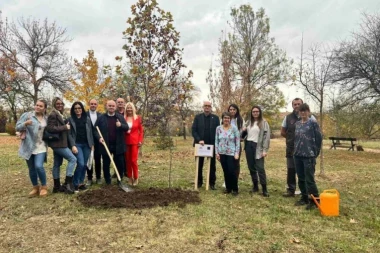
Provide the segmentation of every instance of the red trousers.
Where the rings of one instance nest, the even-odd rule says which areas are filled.
[[[129,178],[137,179],[138,177],[138,162],[137,164],[139,148],[138,145],[127,145],[127,150],[125,153],[126,166],[127,176]]]

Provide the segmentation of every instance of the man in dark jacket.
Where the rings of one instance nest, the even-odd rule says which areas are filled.
[[[97,184],[101,184],[101,154],[99,148],[99,142],[95,140],[94,144],[94,164],[96,165],[91,167],[93,168],[87,168],[87,172],[88,180],[87,184],[88,186],[92,185],[93,181],[92,182],[94,168],[95,166],[96,182]],[[93,99],[92,98],[89,102],[90,107],[88,112],[87,114],[91,121],[93,127],[94,127],[97,120],[102,114],[97,111],[98,104],[97,100]],[[96,129],[93,130],[94,138],[95,139],[95,135]]]
[[[113,154],[113,158],[119,173],[121,179],[125,173],[125,167],[124,152],[126,151],[126,147],[124,139],[124,132],[130,130],[123,116],[117,113],[116,112],[116,103],[112,100],[108,100],[106,106],[107,112],[99,117],[95,123],[95,127],[99,127],[99,129],[103,137],[103,139],[96,130],[95,134],[95,138],[103,145],[100,145],[100,152],[103,157],[103,171],[106,184],[111,184],[110,165],[111,161],[103,144],[106,144],[111,154]]]
[[[193,147],[197,143],[202,145],[207,144],[211,145],[215,145],[215,141],[216,129],[220,124],[219,117],[211,113],[212,109],[211,106],[211,102],[207,101],[204,101],[203,106],[203,113],[196,115],[193,122],[192,129],[192,133],[194,140]],[[216,173],[215,156],[211,158],[210,173],[210,180],[209,184],[211,189],[215,191]],[[198,187],[201,187],[203,183],[203,178],[202,174],[204,161],[204,157],[199,157],[198,185]]]

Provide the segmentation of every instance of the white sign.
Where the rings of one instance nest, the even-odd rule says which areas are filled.
[[[195,144],[194,155],[194,156],[203,157],[213,157],[214,151],[214,147],[213,145],[209,145],[205,144],[206,145]]]

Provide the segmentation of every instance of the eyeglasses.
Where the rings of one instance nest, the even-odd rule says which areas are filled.
[[[74,110],[82,110],[82,108],[80,107],[74,107]]]
[[[63,105],[63,103],[56,103],[56,105]]]
[[[90,103],[90,105],[98,105],[95,103]]]
[[[202,107],[211,107],[211,105],[205,105]]]

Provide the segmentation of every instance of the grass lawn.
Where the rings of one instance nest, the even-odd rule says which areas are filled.
[[[221,194],[223,179],[221,167],[217,162],[217,191],[207,191],[200,189],[201,204],[182,207],[175,205],[138,210],[85,208],[77,199],[77,195],[51,194],[52,180],[52,153],[49,149],[47,171],[50,196],[43,198],[27,198],[31,187],[25,162],[17,156],[18,141],[14,137],[0,136],[0,252],[180,252],[379,252],[380,217],[379,213],[380,201],[380,153],[372,152],[353,152],[342,149],[338,150],[329,150],[325,140],[325,177],[317,176],[317,184],[321,192],[325,189],[336,188],[341,193],[340,217],[322,217],[318,210],[307,211],[302,207],[294,207],[295,198],[285,198],[281,196],[285,189],[286,177],[285,152],[284,139],[276,139],[272,140],[266,167],[270,197],[265,199],[260,195],[250,195],[251,182],[244,156],[241,161],[240,195],[236,197]],[[139,188],[158,187],[168,187],[169,151],[155,151],[150,140],[145,143],[143,158],[139,159],[140,169],[140,181]],[[173,159],[172,186],[185,189],[193,189],[194,162],[191,138],[186,141],[177,138]],[[371,149],[380,148],[371,142]],[[66,173],[63,166],[61,173],[62,177]],[[365,143],[360,144],[366,149]]]

